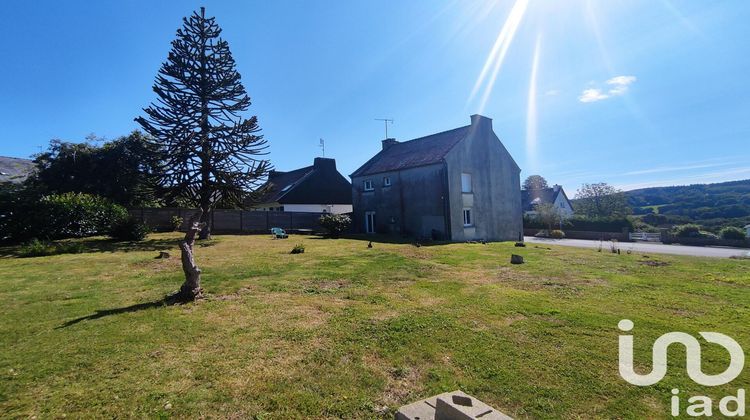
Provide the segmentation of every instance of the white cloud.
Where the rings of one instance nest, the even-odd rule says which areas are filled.
[[[603,89],[594,87],[583,90],[582,94],[578,97],[579,101],[586,103],[590,102],[594,102],[621,95],[627,92],[630,85],[638,79],[634,76],[626,75],[616,76],[607,80],[605,83],[611,87],[605,93]],[[589,85],[596,85],[590,82]]]
[[[586,103],[590,102],[594,102],[609,98],[609,95],[605,94],[599,89],[591,88],[593,89],[585,89],[579,97],[578,99],[582,102]]]
[[[545,96],[557,96],[560,92],[560,90],[556,89],[551,89],[545,92]]]
[[[617,85],[626,86],[636,81],[638,79],[634,76],[616,76],[606,81],[607,84],[613,85]]]

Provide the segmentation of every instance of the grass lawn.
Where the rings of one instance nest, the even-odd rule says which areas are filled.
[[[0,413],[9,417],[173,417],[298,418],[390,418],[400,405],[458,387],[516,418],[624,418],[669,417],[670,389],[679,387],[684,397],[699,394],[718,398],[750,385],[746,372],[729,385],[708,388],[692,383],[685,373],[684,351],[675,346],[670,351],[668,376],[656,386],[631,386],[617,375],[619,319],[634,320],[636,363],[650,369],[652,340],[669,331],[718,331],[729,335],[750,350],[750,261],[654,255],[620,255],[566,247],[513,247],[512,243],[417,246],[376,242],[370,250],[366,240],[346,239],[332,240],[293,236],[287,240],[272,240],[266,236],[218,236],[195,251],[208,298],[195,304],[164,306],[159,301],[183,282],[175,234],[153,234],[142,245],[117,245],[101,239],[84,240],[88,253],[17,259],[6,248],[0,266]],[[729,357],[720,347],[703,343],[703,371],[710,374],[725,370]],[[515,266],[509,264],[510,253],[523,254],[527,264]],[[305,254],[289,255],[291,247],[300,242],[306,246]],[[172,259],[154,259],[157,250],[170,250]]]

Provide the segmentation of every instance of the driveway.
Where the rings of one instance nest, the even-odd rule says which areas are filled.
[[[659,243],[639,242],[621,242],[619,245],[621,252],[630,251],[640,253],[656,253],[691,256],[726,258],[734,256],[746,256],[750,257],[750,249],[722,247],[707,247],[672,245],[668,245]],[[569,239],[555,239],[541,238],[526,236],[524,240],[528,243],[539,244],[548,244],[577,247],[586,248],[599,248],[600,241],[591,240]],[[609,250],[609,242],[605,241],[602,246],[604,250]]]

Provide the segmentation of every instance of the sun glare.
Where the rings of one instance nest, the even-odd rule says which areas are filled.
[[[526,137],[526,150],[528,163],[532,172],[537,170],[537,109],[536,105],[537,91],[537,76],[541,44],[541,33],[537,37],[534,52],[528,93],[527,106]]]
[[[479,113],[483,112],[485,105],[491,94],[495,82],[507,52],[524,17],[528,4],[528,0],[516,0],[486,60],[469,98],[469,102],[473,101],[476,96],[484,84],[484,89],[479,108]],[[491,69],[491,75],[488,75]]]

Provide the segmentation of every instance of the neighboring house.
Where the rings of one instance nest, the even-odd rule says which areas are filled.
[[[338,214],[352,212],[352,206],[351,185],[347,179],[337,171],[335,159],[326,158],[315,158],[314,165],[286,172],[271,170],[267,182],[264,187],[268,189],[260,200],[251,206],[254,210],[297,212],[321,212]]]
[[[36,166],[32,160],[10,157],[4,157],[0,156],[0,183],[4,183],[8,182],[15,183],[20,183],[27,179],[34,170]]]
[[[471,125],[404,142],[388,139],[382,141],[382,150],[352,174],[353,214],[353,226],[356,231],[368,233],[389,233],[421,237],[443,238],[455,241],[474,240],[517,240],[522,233],[522,221],[520,187],[520,169],[492,129],[492,119],[479,115],[471,115]]]
[[[574,211],[572,205],[564,191],[560,185],[555,185],[551,188],[529,190],[521,190],[524,215],[532,217],[536,215],[535,206],[543,204],[553,204],[560,212],[565,217],[569,217],[573,215]]]

